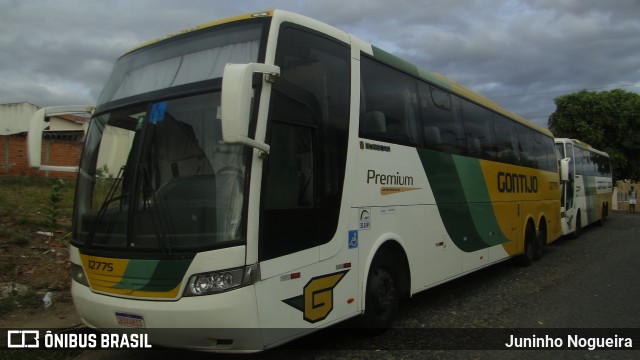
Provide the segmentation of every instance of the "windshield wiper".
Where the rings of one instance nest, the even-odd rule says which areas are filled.
[[[166,218],[159,208],[160,204],[157,200],[155,189],[151,185],[151,181],[149,171],[146,166],[141,164],[140,167],[143,176],[142,180],[143,182],[142,186],[143,198],[143,211],[148,207],[151,213],[151,218],[158,242],[159,246],[164,254],[171,255],[171,247],[170,247],[167,235],[167,231],[163,225],[168,224],[168,222]],[[146,202],[150,197],[151,203]]]
[[[124,196],[124,194],[120,196],[115,197],[116,190],[122,182],[124,175],[125,166],[123,165],[120,169],[116,177],[108,191],[106,196],[91,226],[88,236],[86,244],[87,248],[91,246],[94,239],[99,225],[102,221],[102,219],[106,213],[109,206],[113,201],[121,200]],[[115,225],[116,221],[111,221],[110,225],[106,232],[110,233],[112,231]],[[122,208],[122,201],[120,205],[120,211]]]

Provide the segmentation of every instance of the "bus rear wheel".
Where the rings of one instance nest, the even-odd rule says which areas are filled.
[[[603,203],[602,205],[601,216],[600,220],[596,223],[598,226],[603,226],[607,219],[608,213],[608,207],[606,203]]]
[[[399,279],[396,272],[393,269],[390,257],[387,254],[383,253],[376,256],[370,268],[367,281],[366,293],[365,310],[362,320],[363,326],[370,329],[386,329],[390,327],[397,316],[399,311],[400,298],[399,287]]]
[[[522,266],[529,266],[534,262],[537,245],[537,238],[535,228],[530,224],[529,224],[525,233],[524,246],[524,251],[518,258],[518,264]]]
[[[572,239],[576,239],[580,237],[582,229],[581,218],[581,213],[578,211],[576,215],[575,225],[575,229],[573,233],[571,236]]]
[[[540,224],[539,229],[536,236],[536,242],[534,252],[533,260],[539,260],[543,257],[544,249],[547,244],[547,235],[546,226],[543,219]]]

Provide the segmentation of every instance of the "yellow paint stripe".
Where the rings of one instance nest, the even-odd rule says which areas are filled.
[[[191,28],[184,29],[176,33],[170,34],[163,37],[152,40],[144,43],[131,49],[124,54],[125,55],[134,51],[159,42],[173,37],[192,32],[201,30],[207,28],[242,20],[250,19],[256,17],[262,17],[273,16],[273,10],[266,10],[264,11],[254,12],[232,17],[201,24]]]
[[[560,200],[561,192],[558,181],[558,175],[553,172],[544,171],[513,165],[481,160],[481,166],[495,215],[501,230],[511,241],[502,245],[506,252],[513,256],[522,250],[522,241],[524,237],[525,223],[530,216],[537,222],[539,213],[544,213],[547,217],[547,233],[550,239],[555,239],[554,234],[560,234]],[[521,174],[527,177],[535,176],[537,180],[537,193],[517,193],[499,192],[498,172]]]
[[[118,295],[134,297],[157,298],[174,298],[177,296],[181,286],[181,282],[173,289],[169,291],[165,292],[157,292],[137,290],[127,289],[117,289],[106,286],[102,286],[98,284],[96,286],[92,285],[92,288],[96,291]]]
[[[398,193],[412,191],[421,189],[422,188],[406,187],[381,187],[380,192],[380,194],[384,196],[387,195],[397,194]]]
[[[173,298],[177,297],[181,284],[180,282],[174,289],[168,291],[158,292],[116,288],[114,287],[122,282],[126,270],[129,264],[129,259],[122,259],[93,256],[81,254],[80,256],[91,288],[96,291],[112,294],[136,297]]]
[[[90,280],[105,277],[113,279],[112,281],[121,282],[129,262],[129,259],[122,259],[92,256],[81,254],[83,266]]]

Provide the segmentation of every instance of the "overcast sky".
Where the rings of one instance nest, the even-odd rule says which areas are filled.
[[[544,126],[555,107],[553,99],[562,94],[587,89],[600,91],[618,88],[640,93],[640,0],[421,0],[396,0],[392,1],[350,0],[285,1],[225,0],[0,0],[0,103],[28,102],[41,106],[80,104],[95,104],[115,60],[125,51],[141,43],[199,24],[226,17],[269,8],[279,8],[300,13],[325,22],[352,33],[364,40],[410,61],[427,70],[440,73],[496,101],[508,109]]]

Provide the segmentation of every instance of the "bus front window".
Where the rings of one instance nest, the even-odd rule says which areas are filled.
[[[118,59],[98,101],[96,117],[91,121],[80,166],[74,214],[74,245],[85,249],[90,248],[125,253],[143,251],[153,254],[164,254],[201,251],[242,244],[242,236],[246,151],[244,146],[224,144],[221,133],[221,82],[225,65],[229,63],[253,63],[259,61],[264,31],[271,19],[259,18],[216,26],[208,26],[153,42],[130,52]]]
[[[219,113],[220,93],[209,93],[200,95],[139,105],[102,115],[95,119],[90,129],[82,161],[78,187],[76,215],[76,240],[83,246],[120,249],[171,252],[226,246],[241,240],[241,222],[245,169],[245,150],[243,146],[224,144],[221,140]]]
[[[222,77],[224,68],[227,63],[242,63],[257,62],[264,23],[260,22],[238,25],[220,29],[214,28],[188,34],[178,39],[171,39],[136,50],[124,56],[117,61],[110,77],[102,92],[98,104],[105,104],[152,92],[186,85]]]

